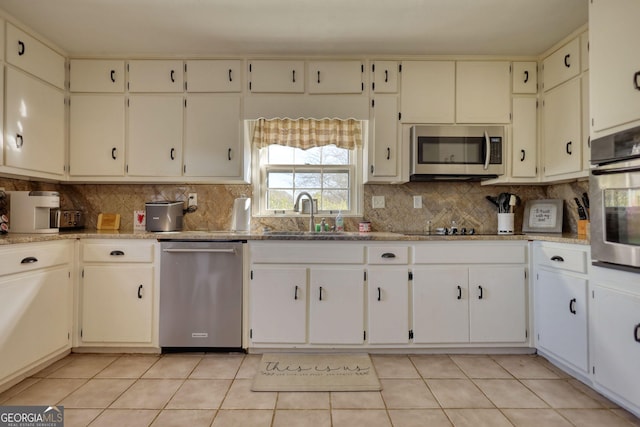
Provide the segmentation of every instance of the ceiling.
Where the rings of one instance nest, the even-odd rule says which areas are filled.
[[[245,55],[486,55],[531,56],[540,54],[588,20],[588,0],[0,0],[0,8],[61,48],[72,57],[86,56]]]

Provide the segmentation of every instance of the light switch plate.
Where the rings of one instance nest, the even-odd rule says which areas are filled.
[[[413,207],[418,209],[422,208],[422,196],[416,195],[414,196],[413,197]]]
[[[188,196],[188,207],[193,206],[197,206],[198,203],[197,198],[197,193],[189,193]]]
[[[385,197],[383,196],[372,196],[372,208],[385,208]]]

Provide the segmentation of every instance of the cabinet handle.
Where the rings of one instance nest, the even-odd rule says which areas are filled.
[[[386,84],[388,81],[388,70],[385,70],[385,80],[384,80]]]
[[[461,286],[458,285],[457,287],[458,291],[457,299],[460,300],[461,300],[462,296],[462,290]]]
[[[564,59],[564,63],[565,67],[569,68],[570,66],[570,61],[569,63],[570,58],[570,54],[566,54],[568,55],[565,55]]]
[[[231,161],[231,159],[232,149],[230,148],[228,148],[228,160]]]
[[[570,155],[572,154],[571,148],[572,144],[572,141],[570,141],[566,143],[566,153]]]
[[[555,255],[557,256],[553,256],[549,259],[552,261],[560,262],[564,262],[564,261],[563,257],[559,256]]]
[[[123,256],[126,254],[123,251],[119,250],[114,250],[110,252],[110,256]]]
[[[634,73],[633,79],[634,87],[636,90],[640,90],[640,84],[638,80],[638,79],[640,76],[640,71],[638,71]]]
[[[393,253],[386,252],[381,255],[381,258],[390,259],[394,258],[397,256]]]
[[[298,288],[299,288],[296,284],[294,291],[294,300],[297,300],[298,298]]]
[[[520,160],[521,162],[525,160],[526,154],[524,149],[521,149],[521,156]]]
[[[113,147],[112,150],[111,155],[113,160],[116,160],[117,156],[116,157],[117,151],[116,147]]]
[[[525,70],[524,73],[524,79],[523,83],[527,83],[529,79],[529,74],[528,70]]]
[[[29,264],[33,263],[38,262],[38,259],[34,257],[27,257],[21,260],[21,264]]]
[[[137,295],[139,299],[142,299],[142,292],[143,286],[141,283],[138,288],[138,290]]]
[[[23,145],[23,136],[20,134],[16,134],[16,146],[18,149],[22,147]]]
[[[635,341],[640,343],[640,338],[639,334],[640,328],[640,324],[637,324],[634,329],[634,339]]]
[[[390,160],[390,147],[387,147],[387,154],[386,159],[389,160]]]
[[[110,78],[113,84],[114,83],[116,82],[115,77],[115,70],[111,70],[110,73]]]
[[[374,172],[374,165],[371,165],[370,168],[370,173],[373,174]]]
[[[25,45],[23,41],[19,40],[18,41],[18,55],[20,56],[24,55],[25,51]]]
[[[479,292],[478,300],[479,299],[483,299],[483,288],[482,286],[478,286]]]
[[[175,148],[171,148],[170,152],[170,156],[171,160],[175,160]]]
[[[571,298],[569,305],[569,309],[570,313],[575,315],[577,313],[575,309],[575,304],[577,301],[574,297],[572,300]]]
[[[320,71],[317,71],[317,82],[319,85],[320,81]]]
[[[376,289],[378,290],[378,294],[377,301],[381,301],[381,288],[379,287]]]
[[[292,82],[294,83],[296,82],[295,73],[296,73],[295,69],[293,70],[292,71]]]
[[[319,288],[319,300],[322,301],[322,293],[323,289],[321,285]]]
[[[170,79],[172,83],[175,82],[175,71],[173,70],[171,70],[170,75]]]
[[[229,69],[228,72],[228,78],[231,83],[233,81],[232,76],[232,69]]]

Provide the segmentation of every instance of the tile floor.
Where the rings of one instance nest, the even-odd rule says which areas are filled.
[[[302,427],[341,427],[508,426],[640,426],[640,420],[561,371],[540,356],[392,355],[373,355],[372,359],[383,386],[382,392],[250,392],[250,384],[261,355],[225,354],[116,355],[72,354],[1,394],[0,405],[55,404],[65,406],[65,426],[125,426]]]

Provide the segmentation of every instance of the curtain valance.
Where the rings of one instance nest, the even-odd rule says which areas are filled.
[[[259,148],[263,148],[273,144],[305,149],[333,144],[340,148],[351,149],[362,146],[362,128],[361,121],[354,119],[309,119],[305,118],[293,119],[285,118],[267,119],[261,118],[256,121],[252,139],[252,146]]]

